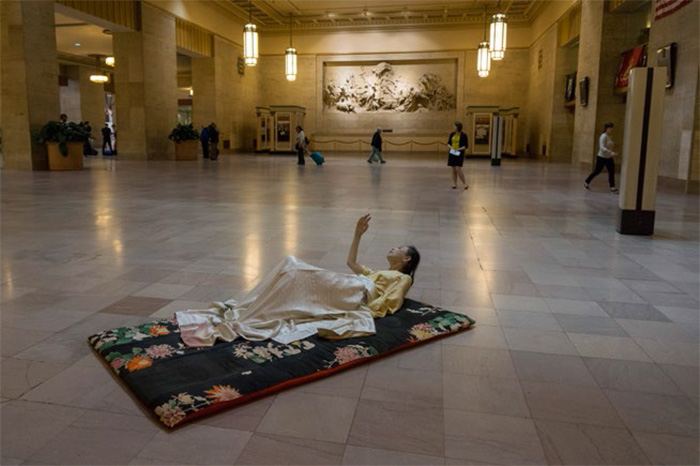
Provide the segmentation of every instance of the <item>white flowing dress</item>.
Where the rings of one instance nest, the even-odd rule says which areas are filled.
[[[262,279],[260,283],[239,302],[232,300],[214,303],[207,309],[176,312],[176,316],[184,343],[193,347],[211,346],[219,339],[230,342],[240,337],[253,341],[272,340],[285,344],[317,334],[330,339],[341,339],[376,334],[373,316],[366,303],[377,296],[373,282],[365,276],[339,273],[312,266],[294,257],[287,257]]]

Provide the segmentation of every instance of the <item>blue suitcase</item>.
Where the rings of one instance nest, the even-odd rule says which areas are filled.
[[[318,152],[312,152],[310,155],[311,159],[318,165],[322,165],[324,162],[324,157]]]

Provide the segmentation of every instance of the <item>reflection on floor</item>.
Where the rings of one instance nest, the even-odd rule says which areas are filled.
[[[657,212],[655,237],[619,236],[614,229],[618,197],[609,193],[601,177],[588,192],[581,186],[585,173],[570,166],[505,161],[501,168],[491,168],[487,161],[467,161],[469,191],[453,190],[443,158],[389,158],[386,166],[368,165],[361,155],[328,159],[324,167],[296,167],[294,157],[224,156],[217,162],[91,162],[79,173],[2,172],[2,464],[351,464],[698,464],[698,198],[661,192]],[[478,320],[477,329],[202,420],[172,433],[163,431],[143,413],[90,352],[85,339],[91,332],[144,320],[241,294],[284,255],[292,254],[323,267],[342,271],[355,219],[369,210],[373,224],[361,246],[360,258],[367,266],[382,267],[384,252],[393,245],[416,244],[423,256],[410,297],[469,314]]]

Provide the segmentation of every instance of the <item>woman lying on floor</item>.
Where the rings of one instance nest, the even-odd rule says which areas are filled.
[[[232,341],[239,337],[254,341],[271,339],[284,344],[303,339],[315,334],[331,339],[341,339],[375,334],[374,319],[392,314],[401,308],[405,295],[411,286],[421,256],[413,245],[393,248],[387,254],[389,270],[373,271],[357,263],[357,252],[362,235],[367,231],[371,217],[367,214],[358,220],[348,258],[347,264],[356,275],[345,274],[314,267],[294,257],[287,257],[262,279],[260,283],[239,302],[233,300],[215,303],[207,310],[190,310],[175,313],[183,341],[189,346],[200,347],[213,345],[217,339]]]

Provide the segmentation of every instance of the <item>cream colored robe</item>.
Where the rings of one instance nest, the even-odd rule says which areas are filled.
[[[285,344],[306,338],[317,333],[325,338],[338,339],[370,335],[376,333],[372,313],[365,304],[377,297],[373,281],[364,276],[339,273],[314,267],[294,257],[288,257],[277,266],[249,293],[239,302],[232,300],[214,303],[210,308],[203,310],[188,310],[175,313],[183,341],[190,347],[212,346],[217,339],[232,341],[239,337],[253,341],[272,340]]]

